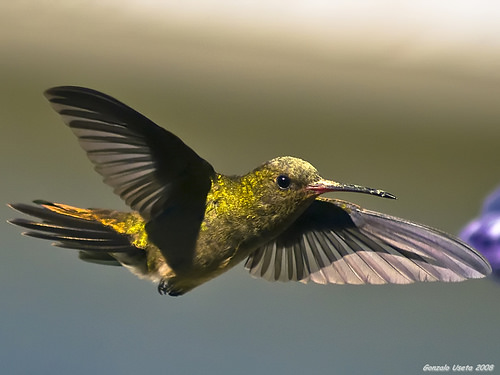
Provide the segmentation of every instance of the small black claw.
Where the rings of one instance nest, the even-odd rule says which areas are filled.
[[[171,296],[179,296],[184,294],[185,292],[181,290],[174,287],[169,279],[163,279],[159,282],[158,287],[158,291],[160,295],[165,295],[167,294]]]
[[[160,295],[165,295],[168,293],[169,289],[168,280],[163,279],[159,282],[158,287],[158,291]]]
[[[185,292],[180,290],[174,289],[173,289],[168,292],[168,294],[171,296],[180,296],[184,294]]]

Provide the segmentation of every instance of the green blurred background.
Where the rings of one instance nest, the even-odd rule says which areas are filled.
[[[1,198],[6,204],[41,198],[79,206],[127,209],[96,174],[72,135],[42,97],[43,90],[56,85],[81,85],[101,90],[130,105],[179,136],[223,173],[242,174],[276,155],[294,155],[310,161],[327,178],[385,189],[399,196],[397,202],[346,193],[338,196],[366,207],[431,225],[455,234],[478,213],[484,197],[500,183],[499,163],[500,117],[500,33],[498,5],[489,1],[445,1],[441,2],[377,1],[370,2],[270,1],[261,4],[227,1],[43,1],[0,3],[0,142]],[[274,284],[252,279],[241,266],[180,298],[159,297],[155,285],[137,279],[123,269],[82,263],[73,251],[49,247],[49,243],[19,236],[20,229],[2,223],[0,261],[0,363],[4,374],[125,374],[148,373],[191,374],[320,374],[420,374],[425,365],[471,365],[492,363],[498,367],[500,286],[489,279],[453,284],[424,284],[404,286],[325,286],[294,284]],[[4,205],[0,210],[2,221],[18,215]]]

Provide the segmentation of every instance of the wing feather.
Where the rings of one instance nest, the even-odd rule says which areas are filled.
[[[133,209],[137,211],[147,220],[154,218],[160,214],[176,196],[171,197],[167,194],[173,192],[165,187],[171,183],[179,185],[179,191],[184,183],[192,183],[202,186],[200,194],[204,194],[208,191],[213,168],[173,134],[162,128],[131,108],[109,96],[94,90],[80,87],[65,86],[48,89],[45,94],[52,106],[56,110],[78,138],[80,144],[94,165],[97,172],[103,176],[105,183],[113,187],[114,191]]]
[[[322,198],[315,201],[285,232],[269,243],[259,249],[249,257],[245,265],[252,275],[275,281],[286,281],[297,280],[305,283],[309,281],[322,284],[330,283],[345,284],[381,284],[388,283],[405,284],[417,281],[461,281],[466,279],[484,277],[492,271],[488,263],[479,253],[457,238],[435,229],[391,216],[364,209],[344,201]],[[266,271],[272,267],[272,262],[275,262],[273,275]],[[275,257],[279,248],[281,255]],[[283,257],[289,261],[283,262]]]

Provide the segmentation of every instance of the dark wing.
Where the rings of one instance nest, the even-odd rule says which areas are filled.
[[[44,93],[52,106],[60,115],[76,136],[89,158],[94,163],[96,171],[104,177],[104,182],[113,187],[115,192],[133,209],[137,211],[148,221],[163,211],[173,193],[177,193],[176,184],[190,182],[197,185],[207,186],[210,182],[210,177],[213,172],[212,167],[176,136],[156,124],[131,108],[109,96],[94,90],[78,87],[67,86],[51,88]]]
[[[380,284],[389,283],[404,284],[419,281],[461,281],[465,279],[483,277],[491,273],[491,267],[481,255],[462,241],[445,233],[429,227],[402,219],[368,210],[347,202],[331,199],[317,199],[284,233],[255,252],[247,260],[245,266],[252,275],[272,281],[291,281],[345,284]]]
[[[104,182],[113,187],[115,192],[133,209],[139,212],[144,219],[149,222],[146,228],[151,239],[173,265],[190,258],[205,209],[206,196],[211,186],[211,178],[214,173],[212,166],[200,157],[176,136],[162,128],[128,106],[105,94],[86,88],[68,86],[51,88],[45,94],[52,106],[60,115],[76,136],[89,158],[94,163],[96,171],[104,177]]]

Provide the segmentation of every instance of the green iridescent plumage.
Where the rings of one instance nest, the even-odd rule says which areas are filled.
[[[28,229],[27,235],[55,241],[55,245],[80,250],[80,258],[89,262],[124,266],[140,277],[157,282],[161,294],[181,295],[226,271],[243,260],[252,275],[273,281],[312,281],[318,283],[358,284],[409,283],[416,281],[458,281],[486,276],[492,269],[481,255],[458,239],[432,228],[368,210],[340,200],[318,198],[321,194],[331,191],[354,191],[394,199],[394,195],[381,190],[324,180],[310,163],[293,157],[279,157],[269,161],[245,175],[230,177],[215,172],[212,166],[174,135],[114,98],[93,90],[79,87],[57,87],[46,91],[47,98],[76,136],[98,173],[133,210],[129,213],[98,209],[85,209],[43,201],[35,201],[36,205],[12,204],[13,208],[40,220],[14,219],[12,223]]]

